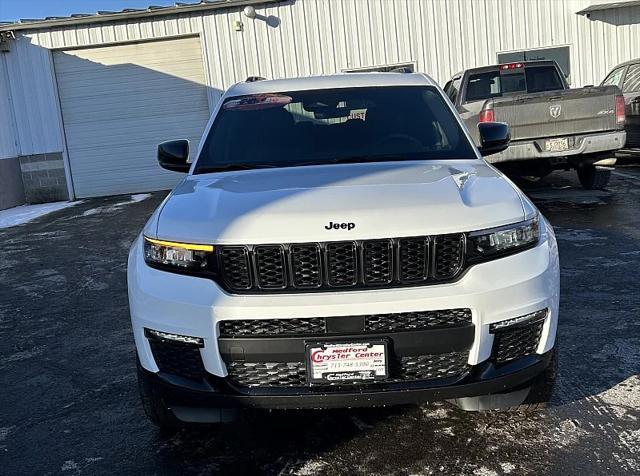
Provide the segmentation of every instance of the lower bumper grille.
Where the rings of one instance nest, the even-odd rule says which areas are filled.
[[[198,345],[194,344],[160,339],[150,338],[149,342],[154,359],[160,371],[193,380],[200,381],[204,378],[206,374]]]
[[[409,356],[396,358],[390,362],[390,375],[388,379],[369,384],[391,383],[420,381],[457,377],[461,378],[467,374],[469,369],[467,352],[455,352],[444,354]],[[228,378],[235,384],[242,387],[278,387],[282,388],[303,387],[308,386],[305,362],[267,363],[254,363],[233,361],[227,364]],[[334,386],[364,385],[362,382],[336,382],[327,385]]]
[[[504,363],[531,355],[535,353],[540,341],[544,324],[544,318],[540,319],[536,319],[530,322],[511,327],[506,327],[494,332],[494,341],[492,355],[493,360],[497,363]],[[542,315],[546,316],[546,312]]]
[[[375,314],[359,316],[353,316],[280,319],[249,319],[221,321],[219,325],[220,338],[278,336],[293,336],[297,335],[316,336],[332,333],[331,325],[327,325],[327,320],[334,322],[339,320],[345,325],[352,324],[352,331],[357,332],[375,333],[408,331],[441,327],[451,327],[468,325],[472,323],[472,314],[470,309],[466,308],[382,314]]]

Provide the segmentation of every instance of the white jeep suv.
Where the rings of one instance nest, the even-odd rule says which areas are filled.
[[[130,311],[137,350],[140,389],[146,413],[159,426],[172,426],[179,422],[222,422],[231,419],[240,408],[321,408],[387,405],[447,399],[470,411],[536,405],[549,399],[555,377],[557,359],[554,344],[558,314],[559,284],[558,252],[552,228],[523,193],[481,157],[506,149],[510,137],[506,124],[480,123],[481,149],[476,148],[454,108],[437,84],[424,74],[370,73],[269,81],[253,79],[233,86],[223,95],[205,131],[193,163],[188,163],[188,141],[164,142],[157,151],[161,167],[188,174],[156,210],[131,248],[128,269]]]

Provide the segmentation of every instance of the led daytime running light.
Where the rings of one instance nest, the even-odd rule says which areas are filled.
[[[506,328],[510,328],[521,325],[530,324],[546,319],[548,312],[548,308],[546,308],[541,310],[531,313],[514,318],[501,321],[494,323],[490,325],[490,331],[492,334]]]
[[[196,345],[200,347],[204,347],[204,342],[203,338],[182,335],[164,332],[151,329],[145,328],[145,336],[150,339],[166,340],[188,344]]]
[[[192,244],[152,239],[145,236],[144,239],[150,243],[161,246],[164,246],[176,248],[180,248],[192,251],[197,251],[214,252],[214,246],[210,245]]]

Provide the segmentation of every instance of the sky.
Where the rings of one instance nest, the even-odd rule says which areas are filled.
[[[197,0],[0,0],[0,21],[14,21],[24,18],[43,18],[49,16],[68,16],[74,13],[95,13],[99,10],[114,11],[118,11],[127,8],[145,8],[151,5],[163,6],[168,5],[173,5],[177,1],[192,2],[196,4]]]

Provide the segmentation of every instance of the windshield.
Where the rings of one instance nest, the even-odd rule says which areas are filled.
[[[194,170],[195,174],[222,169],[287,166],[383,160],[460,159],[475,159],[476,155],[453,114],[438,91],[431,87],[362,87],[358,88],[302,91],[234,97],[225,101],[208,135]]]

